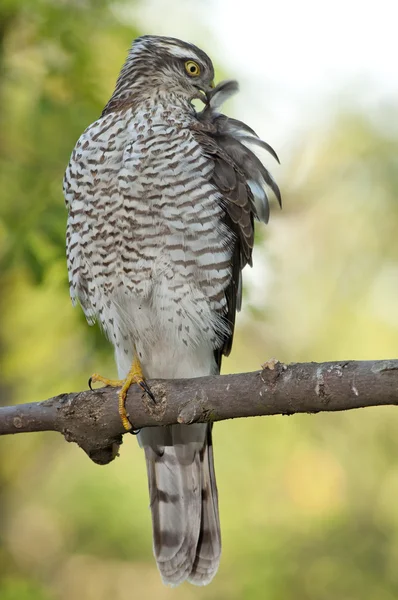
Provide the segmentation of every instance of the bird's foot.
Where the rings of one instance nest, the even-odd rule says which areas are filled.
[[[125,380],[114,380],[108,379],[97,374],[92,375],[89,381],[90,389],[93,382],[100,382],[107,386],[118,387],[122,387],[118,393],[119,405],[119,414],[123,425],[126,431],[130,431],[137,434],[139,430],[135,430],[129,419],[126,409],[126,404],[127,392],[132,384],[138,384],[148,395],[155,403],[154,396],[144,378],[141,365],[138,358],[135,356],[130,370]]]
[[[119,412],[124,428],[128,431],[133,430],[133,427],[128,417],[125,406],[127,394],[128,390],[132,384],[138,384],[148,395],[155,403],[155,399],[143,375],[142,368],[138,358],[135,356],[130,370],[126,378],[118,395],[119,399]]]

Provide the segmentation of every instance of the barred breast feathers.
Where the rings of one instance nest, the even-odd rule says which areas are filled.
[[[97,317],[115,346],[122,344],[120,337],[128,331],[139,334],[145,322],[145,338],[149,344],[156,343],[161,335],[196,345],[204,335],[209,338],[211,348],[220,345],[219,338],[225,336],[228,328],[223,317],[226,311],[225,289],[231,277],[231,248],[232,234],[224,221],[219,191],[209,181],[213,165],[193,135],[190,126],[195,118],[192,110],[187,114],[185,107],[173,106],[172,110],[163,101],[156,105],[145,104],[141,109],[110,113],[89,127],[78,141],[65,177],[65,196],[69,207],[68,230],[68,259],[72,299],[79,299],[90,323]],[[150,295],[152,299],[150,313],[146,314],[147,306],[140,301]],[[190,327],[177,318],[182,312],[192,322]],[[156,324],[153,320],[152,308],[156,313]]]
[[[220,83],[208,96],[208,104],[197,116],[186,104],[182,106],[171,98],[159,98],[158,105],[148,102],[140,108],[109,112],[87,129],[78,141],[65,176],[65,197],[69,207],[68,232],[68,259],[72,300],[79,299],[90,323],[98,317],[109,336],[109,322],[113,317],[108,297],[116,294],[124,298],[126,292],[147,295],[153,284],[153,274],[162,273],[167,287],[183,298],[189,291],[189,281],[198,276],[198,267],[203,275],[199,304],[206,307],[205,318],[219,314],[216,328],[223,341],[223,353],[228,354],[231,346],[235,313],[241,306],[241,270],[251,259],[254,237],[254,218],[268,221],[269,207],[266,186],[271,188],[281,204],[279,188],[266,168],[248,146],[262,147],[278,159],[272,148],[260,139],[252,129],[240,121],[218,113],[219,106],[239,89],[236,82],[229,81]],[[175,268],[188,281],[185,289],[175,277]],[[132,311],[126,308],[118,311],[125,316]],[[161,244],[168,249],[168,255],[158,249]],[[113,331],[110,337],[115,344],[117,334]],[[119,297],[120,309],[126,303]]]

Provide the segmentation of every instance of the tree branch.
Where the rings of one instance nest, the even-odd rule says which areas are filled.
[[[156,399],[156,405],[137,385],[130,388],[127,399],[127,410],[136,428],[171,424],[215,421],[240,417],[303,413],[316,413],[322,411],[336,411],[373,406],[398,404],[398,360],[350,361],[322,363],[297,363],[286,365],[276,361],[270,361],[264,365],[262,371],[241,374],[205,377],[187,380],[152,380],[149,384]],[[118,413],[118,403],[116,389],[107,387],[91,391],[63,394],[41,402],[0,407],[0,435],[40,431],[56,431],[62,433],[67,441],[76,442],[97,464],[106,464],[116,456],[124,431]]]

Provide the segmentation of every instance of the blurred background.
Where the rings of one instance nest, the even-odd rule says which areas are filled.
[[[96,328],[88,328],[79,309],[72,309],[68,294],[64,247],[66,214],[61,189],[63,173],[74,144],[86,126],[97,118],[110,94],[133,37],[145,33],[172,35],[194,42],[208,52],[216,64],[217,79],[238,78],[242,93],[225,107],[227,112],[251,124],[278,152],[282,166],[266,162],[283,190],[283,212],[274,203],[268,227],[259,226],[254,268],[245,270],[245,308],[239,318],[233,354],[224,364],[224,372],[255,370],[269,357],[290,361],[394,358],[398,353],[398,86],[396,60],[397,1],[320,3],[313,0],[245,1],[238,6],[229,0],[0,0],[0,404],[42,400],[58,393],[85,389],[91,372],[115,374],[111,349]],[[125,436],[120,457],[107,467],[97,467],[78,449],[53,432],[0,438],[0,600],[127,600],[131,598],[165,599],[392,600],[398,599],[398,413],[390,407],[348,413],[238,420],[215,425],[215,449],[223,538],[223,555],[219,573],[211,585],[202,589],[186,585],[174,590],[162,586],[152,555],[150,519],[144,458],[132,436]]]

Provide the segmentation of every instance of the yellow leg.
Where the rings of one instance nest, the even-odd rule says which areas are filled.
[[[151,398],[154,402],[155,399],[149,387],[146,383],[143,374],[141,364],[136,354],[135,356],[130,369],[125,380],[114,380],[108,379],[97,374],[94,374],[90,379],[89,383],[94,382],[100,382],[107,386],[117,387],[121,387],[121,389],[118,393],[119,405],[119,412],[124,428],[129,432],[133,427],[128,417],[125,406],[127,394],[128,390],[132,384],[139,384],[142,388]]]
[[[126,399],[128,390],[132,384],[138,384],[145,388],[144,383],[147,388],[142,371],[142,367],[136,354],[135,356],[132,365],[119,393],[118,392],[119,404],[119,414],[121,418],[124,428],[128,431],[133,427],[128,418],[125,406]]]

